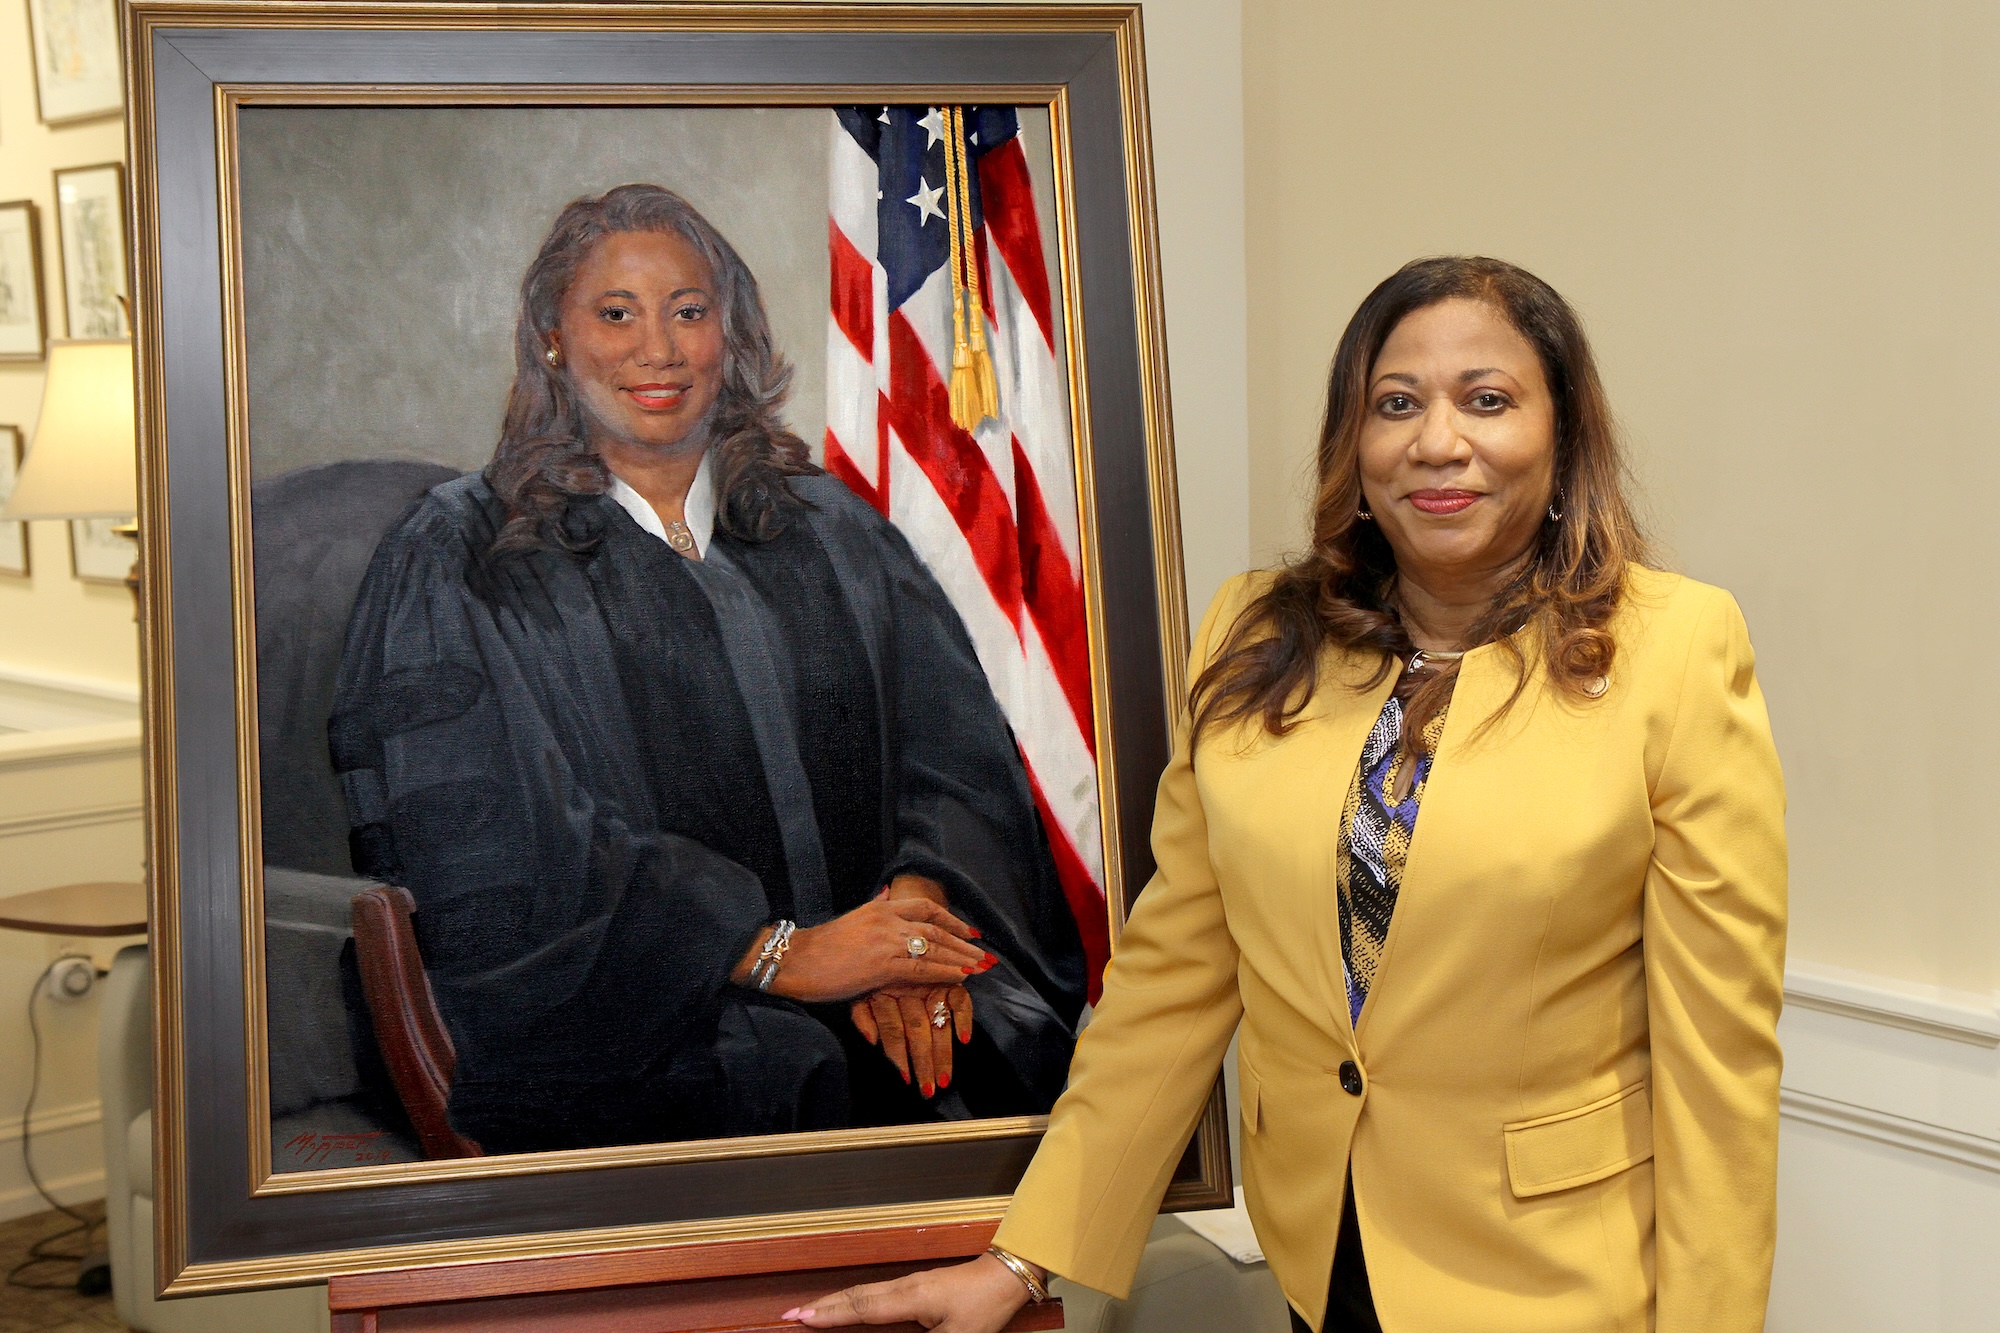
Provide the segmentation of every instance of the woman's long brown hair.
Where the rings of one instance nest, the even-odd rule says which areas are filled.
[[[743,540],[767,541],[784,528],[786,508],[797,503],[782,478],[814,472],[804,443],[779,420],[792,372],[774,346],[756,280],[732,246],[700,213],[675,193],[657,185],[629,184],[569,203],[560,214],[523,279],[515,339],[516,371],[499,442],[484,474],[507,513],[492,554],[547,548],[575,549],[562,519],[574,498],[604,493],[610,482],[607,466],[589,445],[582,406],[564,371],[547,363],[548,335],[559,326],[563,300],[589,252],[608,235],[639,232],[670,233],[683,237],[706,262],[715,283],[725,347],[721,387],[705,427],[712,441],[718,526]]]
[[[1310,549],[1281,567],[1269,587],[1244,608],[1190,692],[1195,736],[1255,718],[1272,736],[1288,734],[1318,687],[1323,650],[1331,646],[1376,661],[1360,688],[1373,688],[1415,649],[1395,606],[1396,568],[1392,551],[1376,524],[1363,519],[1358,447],[1370,404],[1369,384],[1375,362],[1392,331],[1409,314],[1455,297],[1482,300],[1501,311],[1537,352],[1555,407],[1556,518],[1544,521],[1528,560],[1471,630],[1467,646],[1498,640],[1514,660],[1517,684],[1495,718],[1509,710],[1526,688],[1531,667],[1522,642],[1537,644],[1548,679],[1580,702],[1611,666],[1616,647],[1606,627],[1624,594],[1628,562],[1646,563],[1649,549],[1625,495],[1622,453],[1591,351],[1576,313],[1550,286],[1517,266],[1481,256],[1415,260],[1373,289],[1342,334],[1332,367],[1317,456],[1317,481]],[[1398,681],[1405,710],[1404,743],[1413,753],[1424,728],[1448,702],[1459,670],[1456,659]]]

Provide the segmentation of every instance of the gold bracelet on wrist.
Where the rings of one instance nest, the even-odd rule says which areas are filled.
[[[1016,1256],[996,1246],[989,1246],[986,1252],[996,1258],[1027,1286],[1032,1303],[1040,1304],[1050,1299],[1050,1293],[1046,1284],[1027,1263]]]

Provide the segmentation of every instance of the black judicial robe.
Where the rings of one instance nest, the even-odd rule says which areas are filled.
[[[503,509],[478,473],[434,488],[378,547],[353,611],[330,728],[359,873],[412,891],[420,949],[459,1058],[450,1103],[454,1124],[492,1153],[1046,1111],[1061,1091],[1085,994],[1084,960],[1013,738],[954,609],[897,529],[828,475],[790,479],[801,505],[777,539],[753,544],[717,530],[701,563],[678,557],[607,496],[574,501],[564,526],[585,550],[490,557]],[[726,978],[765,924],[784,917],[813,926],[861,904],[903,872],[933,877],[1001,962],[967,982],[975,1001],[975,1040],[956,1052],[953,1088],[926,1103],[853,1030],[844,1005],[811,1008],[730,985]]]

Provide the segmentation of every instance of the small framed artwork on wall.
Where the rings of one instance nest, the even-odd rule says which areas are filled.
[[[24,577],[30,573],[28,526],[25,521],[0,521],[0,575]],[[0,507],[4,507],[15,486],[24,453],[23,435],[18,426],[0,424]]]
[[[31,200],[0,203],[0,361],[39,361],[45,355],[46,315],[42,277],[38,210]]]
[[[77,578],[86,583],[124,584],[134,562],[136,550],[133,540],[115,531],[125,520],[109,519],[69,519],[73,570]]]
[[[129,273],[126,244],[123,169],[118,163],[59,170],[54,173],[57,202],[66,325],[70,338],[118,338],[127,332],[124,304],[129,291]]]
[[[115,114],[123,109],[123,85],[116,0],[28,0],[39,115],[44,124],[56,125]]]

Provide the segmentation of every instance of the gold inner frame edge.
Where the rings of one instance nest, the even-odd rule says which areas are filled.
[[[273,1170],[269,1101],[260,798],[249,462],[247,345],[243,298],[238,131],[240,109],[278,106],[577,105],[831,106],[849,101],[932,102],[941,93],[1043,107],[1050,115],[1071,420],[1088,646],[1094,681],[1103,681],[1106,655],[1088,412],[1087,367],[1075,248],[1073,184],[1066,88],[1060,85],[917,85],[772,88],[659,85],[577,88],[559,84],[499,89],[481,85],[318,85],[218,84],[214,89],[222,250],[228,476],[236,643],[239,854],[244,959],[246,1103],[252,1196],[310,1193],[431,1181],[594,1170],[694,1161],[800,1155],[919,1143],[941,1143],[1037,1136],[1047,1127],[1046,1115],[990,1118],[958,1125],[867,1128],[287,1172]],[[1114,943],[1121,932],[1129,888],[1123,881],[1109,699],[1093,690],[1098,736],[1098,785],[1109,935]]]

